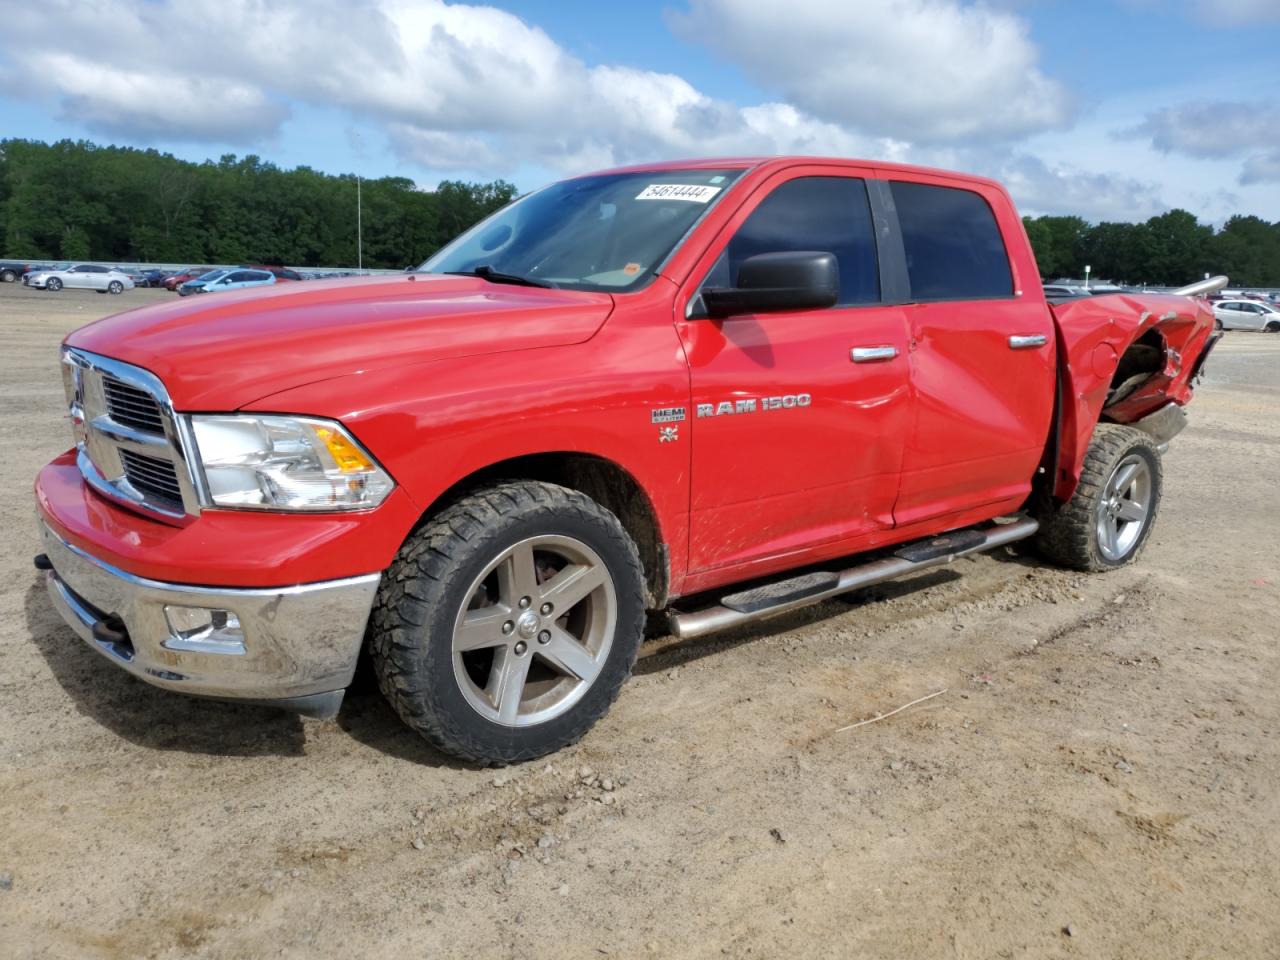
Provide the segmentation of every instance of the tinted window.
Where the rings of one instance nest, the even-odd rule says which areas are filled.
[[[892,182],[891,189],[902,233],[912,300],[980,299],[1012,296],[1012,276],[1004,244],[990,206],[978,193],[967,190],[904,182]]]
[[[875,240],[865,182],[859,179],[836,177],[810,177],[787,181],[768,195],[741,226],[703,284],[708,287],[733,287],[741,263],[750,256],[763,253],[795,251],[819,251],[832,253],[837,257],[840,282],[840,305],[879,302],[880,292]]]

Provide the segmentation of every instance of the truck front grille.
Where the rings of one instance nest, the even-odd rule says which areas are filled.
[[[162,382],[146,370],[105,357],[68,348],[63,350],[64,376],[77,442],[77,463],[87,482],[102,495],[141,511],[172,520],[200,512],[195,478],[190,468],[179,417],[175,415]]]
[[[115,422],[138,429],[164,435],[164,425],[161,410],[154,397],[147,392],[132,386],[109,375],[105,375],[102,380],[108,413]]]
[[[120,455],[125,477],[134,489],[146,495],[166,501],[176,509],[182,509],[182,490],[173,462],[136,453],[122,449]]]

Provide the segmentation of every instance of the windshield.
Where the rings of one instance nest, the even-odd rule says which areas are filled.
[[[220,278],[231,272],[226,270],[212,270],[197,277],[198,281],[210,282]]]
[[[607,174],[561,181],[519,199],[457,238],[420,266],[418,271],[434,273],[460,273],[501,274],[565,288],[599,291],[616,291],[645,285],[684,235],[744,171],[732,169],[712,169]]]

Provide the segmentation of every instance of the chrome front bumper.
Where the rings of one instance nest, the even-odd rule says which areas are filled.
[[[351,681],[380,576],[376,574],[285,588],[239,589],[182,585],[137,577],[106,563],[62,539],[42,520],[40,525],[45,554],[37,563],[46,569],[47,589],[60,615],[86,643],[125,670],[153,685],[198,696],[267,703],[313,716],[334,716]],[[182,635],[170,625],[167,605],[227,611],[239,620],[243,642],[206,643]]]

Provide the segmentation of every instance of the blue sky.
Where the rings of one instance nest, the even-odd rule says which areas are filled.
[[[1280,0],[990,0],[672,0],[664,3],[504,2],[486,7],[427,0],[52,0],[38,4],[7,4],[0,39],[1,135],[50,140],[68,137],[157,148],[197,161],[225,153],[255,153],[282,166],[410,177],[428,190],[443,178],[511,179],[523,190],[566,174],[627,162],[730,153],[823,153],[915,162],[985,173],[1006,181],[1025,213],[1080,213],[1090,219],[1135,220],[1177,205],[1215,223],[1238,211],[1280,219]]]

